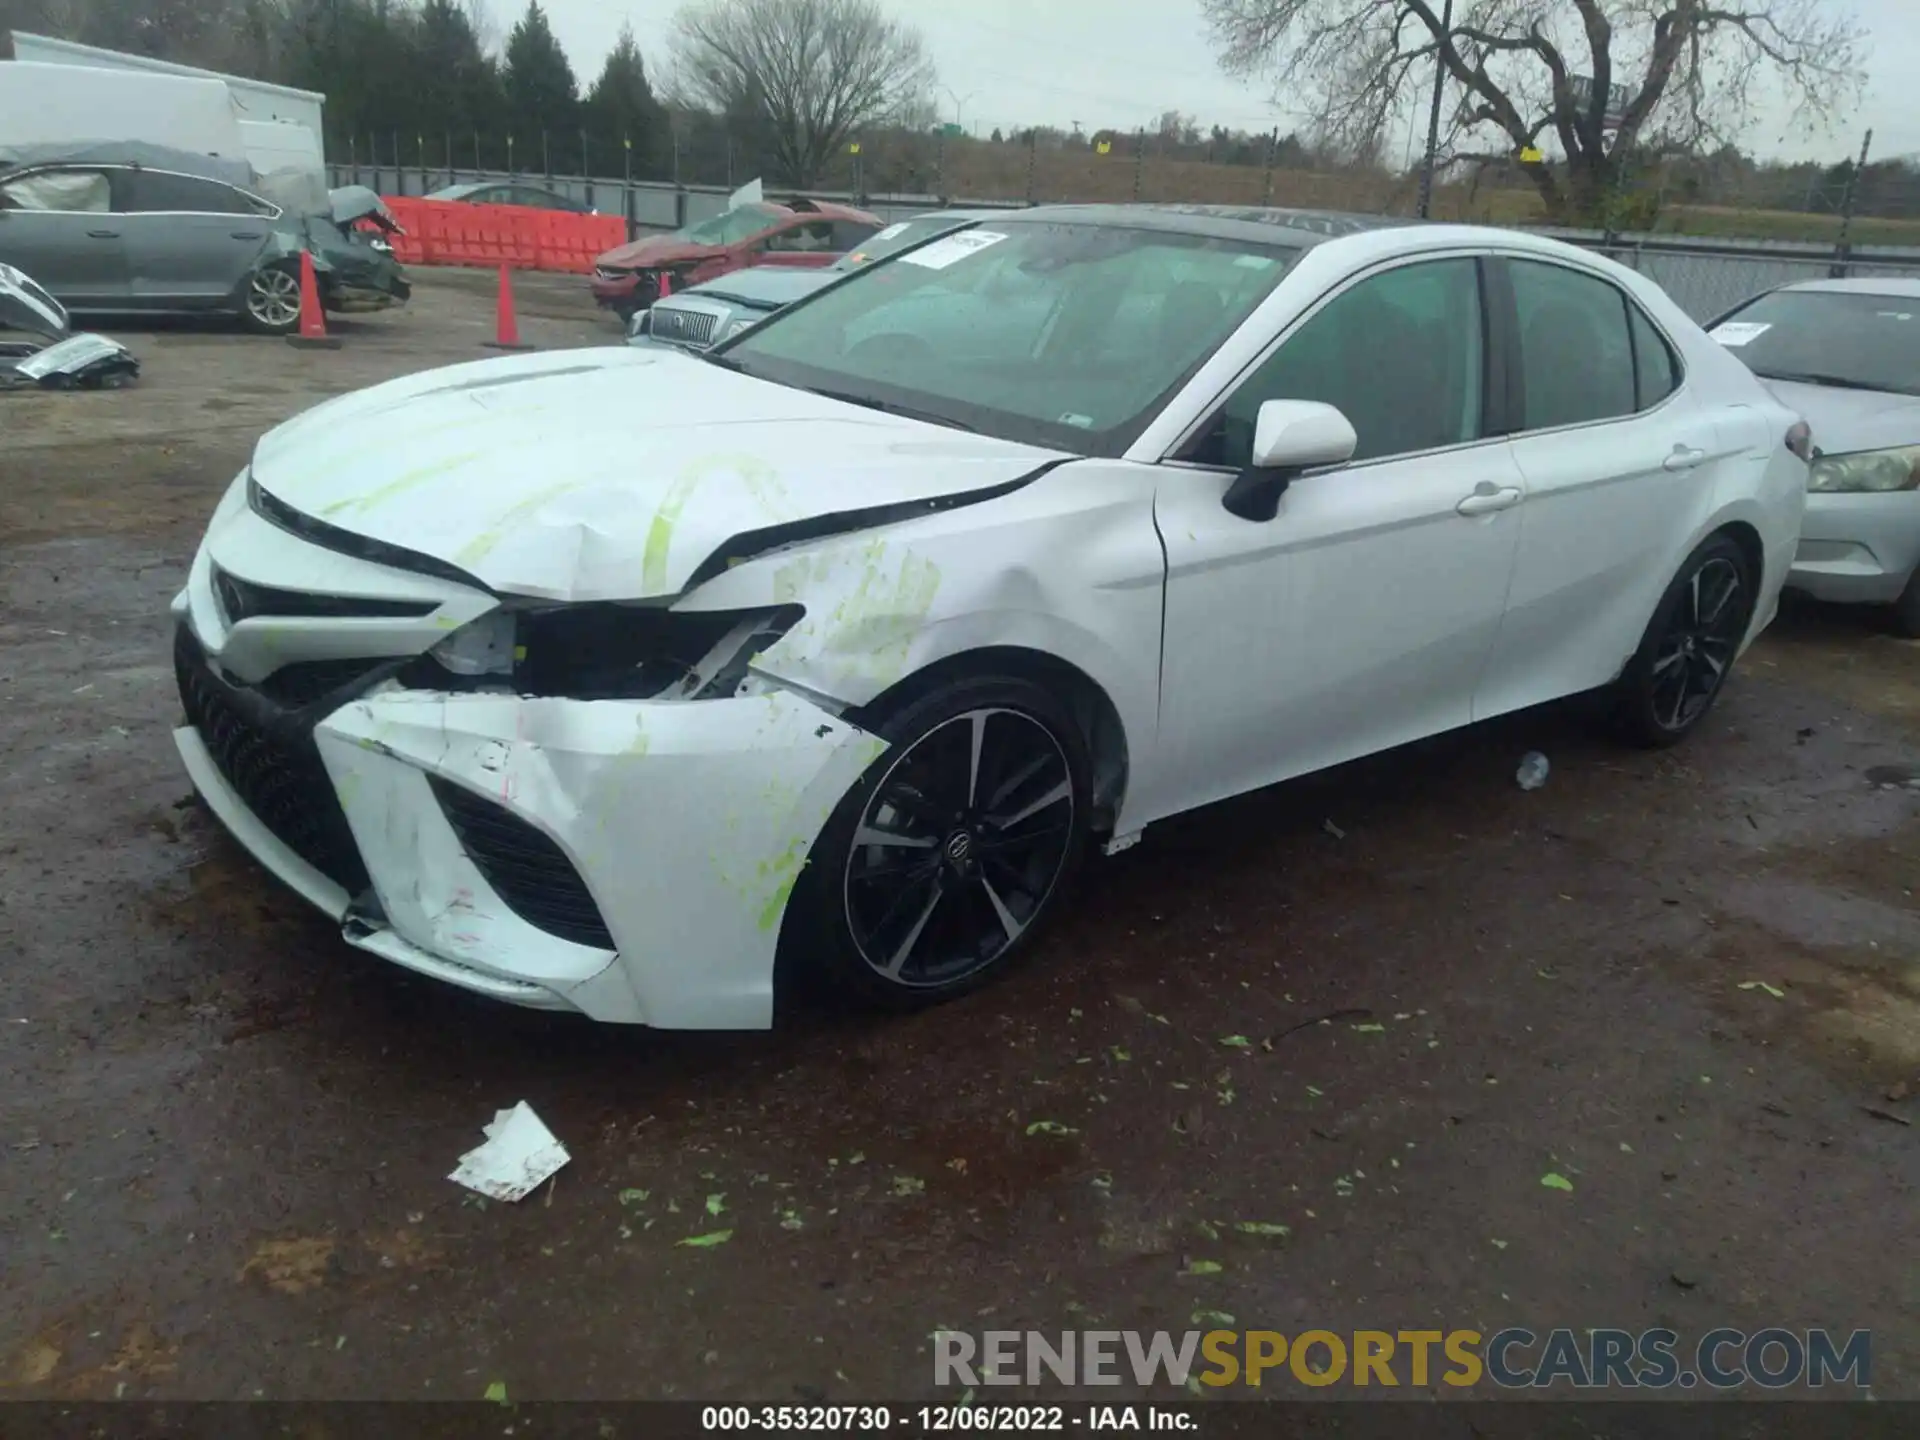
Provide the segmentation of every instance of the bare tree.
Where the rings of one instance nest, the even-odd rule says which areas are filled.
[[[1393,120],[1420,104],[1437,54],[1460,101],[1450,113],[1448,154],[1456,158],[1507,158],[1532,147],[1558,152],[1556,163],[1527,167],[1552,217],[1574,219],[1598,215],[1619,182],[1620,161],[1632,153],[1687,151],[1732,139],[1771,84],[1783,89],[1798,121],[1823,118],[1859,93],[1862,30],[1833,0],[1453,0],[1451,24],[1444,18],[1445,0],[1203,0],[1204,11],[1229,74],[1271,73],[1279,89],[1316,107],[1324,134],[1357,149],[1377,139]]]
[[[877,0],[708,0],[682,9],[674,20],[675,99],[754,124],[775,164],[793,184],[812,185],[830,159],[864,125],[888,123],[926,101],[935,76],[917,31],[889,18]]]

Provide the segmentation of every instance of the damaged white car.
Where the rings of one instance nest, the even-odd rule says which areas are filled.
[[[773,1020],[776,972],[816,965],[854,996],[898,1006],[949,998],[997,972],[1033,939],[1090,841],[1121,849],[1159,818],[1509,710],[1609,685],[1629,734],[1666,744],[1699,724],[1741,648],[1770,620],[1795,545],[1807,482],[1805,427],[1648,281],[1603,259],[1521,233],[1272,211],[1078,207],[1015,212],[930,241],[810,297],[704,357],[620,347],[505,358],[416,375],[326,403],[267,435],[218,508],[175,610],[184,762],[209,806],[266,867],[339,922],[349,943],[505,1001],[663,1027],[761,1027]]]

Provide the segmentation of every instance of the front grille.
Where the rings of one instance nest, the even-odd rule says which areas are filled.
[[[417,618],[431,613],[437,606],[435,602],[384,600],[291,591],[243,580],[216,567],[212,570],[212,585],[229,626],[251,618],[266,616],[303,618],[314,617]]]
[[[218,770],[253,815],[294,852],[354,897],[370,887],[367,872],[313,739],[313,716],[227,682],[216,674],[188,626],[177,627],[174,654],[176,676],[186,717],[206,746]]]
[[[298,662],[283,666],[259,682],[254,689],[280,705],[296,708],[314,704],[363,680],[371,682],[374,672],[384,666],[391,668],[392,662],[362,659]]]
[[[429,783],[467,857],[509,908],[526,922],[563,940],[600,949],[616,948],[605,923],[584,881],[562,850],[546,835],[481,795],[431,776]]]
[[[705,347],[711,342],[717,318],[713,313],[677,308],[668,303],[654,307],[649,332],[653,337],[696,347]]]

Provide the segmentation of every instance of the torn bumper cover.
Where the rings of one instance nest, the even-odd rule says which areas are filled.
[[[841,796],[881,749],[880,742],[787,690],[716,701],[580,701],[380,688],[325,715],[302,740],[300,716],[265,716],[258,694],[223,678],[183,616],[175,650],[188,723],[174,737],[195,786],[233,835],[276,876],[341,924],[350,944],[488,997],[537,1008],[578,1010],[598,1020],[683,1028],[764,1028],[772,1022],[774,957],[788,898],[812,842]]]

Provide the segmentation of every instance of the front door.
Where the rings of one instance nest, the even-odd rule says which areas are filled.
[[[1158,776],[1143,821],[1468,723],[1477,681],[1498,632],[1515,558],[1525,484],[1505,439],[1487,438],[1488,346],[1480,266],[1472,256],[1403,264],[1361,277],[1325,301],[1244,378],[1177,464],[1166,465],[1155,508],[1168,559]],[[1295,479],[1270,522],[1249,522],[1224,510],[1221,497],[1250,454],[1255,415],[1268,399],[1315,399],[1341,408],[1360,437],[1353,463]]]
[[[71,166],[55,166],[28,172],[0,185],[0,260],[24,271],[71,310],[99,310],[125,307],[127,282],[123,235],[124,217],[114,212],[108,170]]]
[[[266,245],[272,222],[261,212],[262,204],[225,184],[203,178],[143,169],[121,172],[126,252],[133,303],[145,309],[212,309],[236,294]]]

